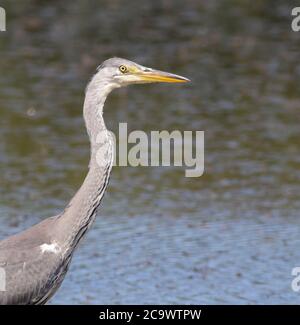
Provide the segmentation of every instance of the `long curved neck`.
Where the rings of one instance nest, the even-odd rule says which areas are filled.
[[[73,250],[76,246],[94,220],[96,212],[107,186],[113,161],[113,143],[112,138],[107,130],[102,116],[103,112],[103,106],[107,96],[113,88],[109,84],[101,80],[100,76],[95,75],[87,88],[84,106],[84,117],[90,141],[91,149],[91,154],[88,173],[81,187],[72,199],[58,220],[57,237],[60,245],[64,246],[68,250]]]

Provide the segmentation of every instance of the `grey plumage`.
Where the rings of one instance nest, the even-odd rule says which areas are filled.
[[[81,187],[61,214],[47,219],[32,227],[20,233],[10,237],[0,242],[0,267],[4,269],[6,274],[6,291],[0,291],[0,304],[43,304],[47,302],[60,286],[68,269],[74,250],[93,221],[108,184],[110,174],[113,162],[113,137],[106,128],[103,118],[103,106],[107,96],[113,89],[135,83],[162,82],[184,82],[188,80],[182,77],[155,70],[149,69],[127,60],[118,58],[114,58],[106,61],[98,67],[97,72],[88,85],[86,91],[83,113],[91,145],[91,155],[88,173]]]

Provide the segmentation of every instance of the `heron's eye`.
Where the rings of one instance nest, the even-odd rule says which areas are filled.
[[[126,66],[122,65],[119,67],[119,70],[123,73],[129,72],[128,71],[128,70]]]

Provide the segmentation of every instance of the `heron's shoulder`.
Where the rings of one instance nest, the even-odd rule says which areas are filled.
[[[9,251],[17,248],[18,250],[31,249],[37,247],[50,240],[52,236],[51,231],[56,220],[58,216],[52,217],[46,219],[30,228],[21,232],[11,236],[1,241],[0,242],[0,257],[4,251],[8,252]]]

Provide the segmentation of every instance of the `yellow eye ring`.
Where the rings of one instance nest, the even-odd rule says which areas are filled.
[[[119,67],[119,70],[123,73],[129,72],[128,71],[128,70],[126,66],[122,65]]]

